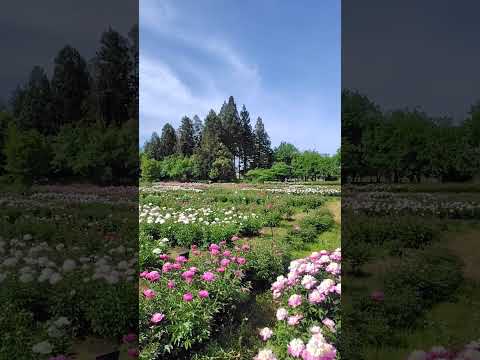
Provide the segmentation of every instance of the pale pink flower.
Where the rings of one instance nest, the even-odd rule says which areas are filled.
[[[150,319],[151,323],[155,324],[159,324],[165,317],[166,316],[162,313],[154,313]]]
[[[282,307],[277,310],[276,315],[277,320],[281,321],[286,319],[288,315],[288,311],[284,308]]]
[[[335,326],[335,322],[332,320],[328,318],[325,318],[322,322],[324,325],[328,327],[330,331],[335,333],[336,331]]]
[[[303,317],[302,315],[298,314],[297,315],[289,316],[287,320],[288,325],[293,326],[297,325]]]
[[[267,341],[273,334],[273,332],[270,328],[266,327],[262,329],[261,329],[260,333],[260,337],[261,337],[263,341]]]
[[[302,296],[297,294],[292,294],[288,300],[288,305],[294,308],[300,306],[302,302]]]
[[[291,340],[288,345],[288,353],[292,356],[297,358],[300,357],[300,356],[305,348],[305,345],[301,339],[296,338],[296,339]]]

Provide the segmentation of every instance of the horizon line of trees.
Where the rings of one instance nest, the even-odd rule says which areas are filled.
[[[258,117],[253,128],[251,122],[250,115],[244,104],[239,113],[234,98],[230,96],[228,101],[224,102],[218,114],[212,108],[203,121],[196,115],[191,119],[184,115],[177,130],[169,123],[164,124],[160,137],[155,131],[144,144],[141,154],[141,166],[142,178],[149,181],[162,180],[199,180],[228,181],[241,178],[254,179],[261,181],[270,180],[284,180],[289,178],[316,179],[339,176],[340,155],[330,156],[320,154],[314,151],[300,152],[294,145],[283,142],[276,148],[272,149],[270,138],[265,128],[262,118]]]
[[[366,96],[356,91],[342,90],[342,151],[343,155],[342,182],[421,182],[427,179],[436,179],[442,182],[471,180],[480,173],[480,101],[473,105],[466,119],[457,124],[449,117],[433,117],[417,109],[402,109],[385,112]]]
[[[43,178],[53,179],[78,178],[101,183],[134,182],[138,179],[138,136],[138,93],[138,25],[134,25],[126,37],[111,28],[101,34],[99,46],[94,57],[87,61],[74,46],[67,45],[60,49],[54,59],[53,73],[50,78],[42,67],[34,66],[26,83],[14,89],[8,106],[0,108],[0,176],[12,182],[30,183]]]

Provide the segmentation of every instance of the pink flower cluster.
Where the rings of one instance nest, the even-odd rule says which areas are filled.
[[[324,333],[329,332],[333,334],[337,331],[335,321],[331,318],[325,317],[316,325],[306,329],[307,324],[311,323],[312,319],[308,318],[312,307],[322,306],[328,313],[336,316],[335,310],[340,306],[341,284],[341,249],[330,252],[326,251],[314,252],[307,258],[291,261],[287,275],[278,277],[271,287],[273,298],[284,304],[277,309],[276,314],[279,326],[283,327],[285,323],[289,326],[295,327],[291,334],[304,334],[291,339],[287,344],[277,342],[284,341],[283,335],[277,340],[274,329],[265,328],[261,330],[260,335],[263,340],[276,345],[276,348],[285,346],[287,354],[291,357],[306,360],[332,360],[336,358],[337,352],[334,346],[325,340]],[[261,350],[254,359],[258,360],[276,360],[276,355],[268,348]],[[306,316],[308,321],[302,322]]]
[[[479,340],[471,342],[464,346],[464,348],[458,351],[454,351],[448,350],[442,346],[434,346],[428,351],[419,350],[412,352],[409,356],[407,360],[442,360],[440,359],[449,360],[476,360],[480,359],[480,338]]]
[[[236,245],[234,251],[227,248],[227,241],[223,241],[218,244],[210,244],[207,252],[202,252],[193,244],[190,253],[192,257],[198,257],[196,262],[191,260],[184,256],[177,256],[173,261],[167,254],[160,254],[159,258],[161,262],[161,271],[157,270],[146,270],[140,273],[140,278],[145,280],[148,287],[142,290],[143,297],[147,300],[151,300],[157,298],[157,291],[161,291],[164,286],[171,291],[179,291],[182,301],[186,303],[192,302],[196,299],[203,300],[209,298],[208,284],[214,282],[225,273],[228,269],[232,270],[232,274],[237,278],[241,278],[244,275],[240,268],[246,263],[245,257],[238,256],[249,250],[249,245],[244,245],[240,247]],[[164,313],[158,312],[151,315],[149,323],[153,326],[161,324],[167,316]],[[202,271],[196,267],[195,263],[204,270]],[[237,241],[238,237],[234,237],[231,241]]]

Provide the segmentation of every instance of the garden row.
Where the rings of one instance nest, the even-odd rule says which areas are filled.
[[[124,204],[118,205],[109,200],[105,201],[94,196],[72,195],[61,198],[34,200],[37,196],[29,195],[11,202],[0,209],[0,226],[2,230],[0,242],[0,310],[3,314],[0,318],[0,327],[4,335],[0,338],[0,358],[31,359],[61,359],[71,354],[74,341],[87,336],[111,338],[118,342],[129,330],[137,327],[137,247],[136,243],[138,227],[136,208]],[[80,199],[88,199],[87,204]],[[131,353],[136,351],[132,346]]]
[[[206,351],[227,328],[237,326],[244,320],[238,311],[289,269],[297,277],[286,284],[282,296],[276,293],[276,302],[295,294],[300,298],[285,316],[292,317],[291,325],[279,323],[273,330],[270,340],[266,349],[259,348],[257,356],[274,349],[279,359],[287,358],[288,341],[296,339],[298,353],[300,340],[311,350],[325,343],[328,355],[335,357],[336,337],[328,327],[332,323],[337,324],[339,317],[339,284],[336,292],[322,280],[328,279],[336,286],[339,282],[339,262],[340,253],[315,253],[309,258],[290,263],[292,251],[318,240],[318,235],[334,226],[332,216],[322,208],[326,200],[321,194],[275,194],[259,189],[255,191],[241,191],[210,188],[200,192],[192,191],[145,192],[141,197],[140,222],[140,267],[142,271],[140,283],[140,359],[189,359],[195,357],[205,359],[228,358],[223,349]],[[311,326],[328,331],[325,335],[308,333]],[[322,284],[322,294],[314,292],[314,302],[308,302],[309,294]],[[232,358],[244,358],[249,351],[233,352]],[[297,338],[287,338],[288,327],[296,331]],[[310,281],[307,289],[302,284],[303,277]],[[296,222],[292,220],[300,211],[304,213]],[[318,300],[324,296],[328,297],[326,303]],[[299,265],[298,271],[292,268]]]

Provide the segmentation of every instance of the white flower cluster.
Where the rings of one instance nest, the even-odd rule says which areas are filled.
[[[93,254],[87,254],[86,249],[75,245],[67,250],[64,244],[50,245],[46,242],[36,243],[30,234],[26,234],[21,239],[13,238],[9,240],[0,239],[0,283],[9,277],[13,277],[22,283],[39,282],[54,285],[60,282],[70,273],[75,272],[76,277],[84,282],[95,280],[103,280],[112,285],[122,280],[127,281],[135,281],[136,267],[137,260],[133,249],[126,248],[122,245],[115,247],[107,247],[103,255]],[[131,259],[126,261],[126,254],[131,254]]]
[[[241,224],[243,220],[248,220],[249,217],[256,217],[258,216],[254,213],[247,215],[240,213],[233,207],[228,210],[223,209],[215,211],[208,207],[196,209],[192,208],[188,208],[177,211],[171,208],[162,207],[161,208],[150,203],[140,206],[139,218],[140,222],[160,224],[171,223],[194,224],[212,225],[219,224]]]

